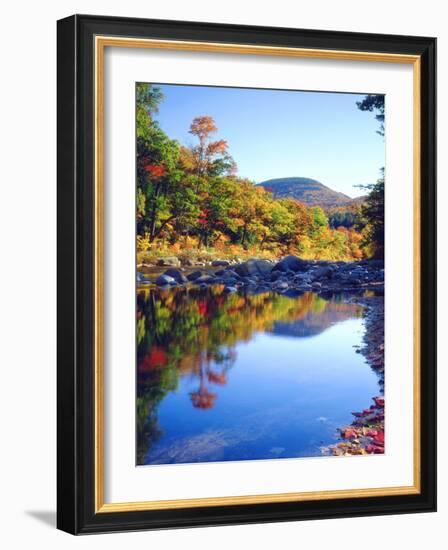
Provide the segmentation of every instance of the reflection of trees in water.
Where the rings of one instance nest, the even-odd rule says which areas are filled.
[[[235,347],[240,341],[250,341],[255,333],[265,331],[278,332],[278,328],[297,325],[301,327],[295,336],[304,336],[308,325],[311,333],[321,332],[336,321],[361,315],[362,307],[344,302],[344,298],[326,300],[314,293],[306,293],[294,299],[272,292],[257,295],[225,294],[223,286],[215,286],[205,289],[139,289],[137,299],[137,463],[142,464],[150,447],[163,433],[157,423],[157,408],[165,396],[176,389],[182,376],[189,376],[198,381],[198,388],[190,393],[191,404],[196,408],[207,410],[213,407],[218,399],[217,387],[227,384],[229,371],[236,359]]]
[[[235,355],[230,349],[227,354],[223,353],[218,353],[212,356],[206,354],[205,359],[199,362],[199,373],[194,372],[199,378],[199,386],[197,390],[190,393],[190,398],[194,407],[205,410],[212,408],[218,395],[211,391],[208,384],[213,384],[222,386],[227,383],[227,369],[231,367],[235,359]],[[213,362],[217,366],[221,365],[221,370],[213,369]]]

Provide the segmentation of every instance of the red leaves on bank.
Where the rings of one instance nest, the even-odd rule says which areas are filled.
[[[342,435],[344,439],[351,439],[359,437],[357,432],[354,428],[350,428],[350,427],[343,430]]]
[[[385,437],[384,430],[384,396],[373,397],[374,404],[361,412],[356,412],[352,413],[355,419],[351,425],[340,430],[341,436],[344,441],[329,448],[330,452],[334,455],[340,456],[370,454],[384,454]]]
[[[380,396],[379,397],[375,397],[374,400],[377,407],[384,408],[384,397]]]
[[[366,449],[365,449],[368,454],[383,454],[384,452],[384,447],[379,446],[371,444],[370,444],[366,446]]]

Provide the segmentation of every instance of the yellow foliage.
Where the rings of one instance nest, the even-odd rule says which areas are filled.
[[[143,235],[137,235],[137,251],[145,252],[149,250],[151,248],[151,244],[149,239],[149,235],[150,234],[146,233],[142,236]]]

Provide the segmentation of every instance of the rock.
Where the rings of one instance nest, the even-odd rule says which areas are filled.
[[[275,271],[272,271],[270,275],[270,280],[273,282],[277,280],[282,277],[283,277],[283,272],[279,270]]]
[[[275,284],[275,289],[278,290],[287,290],[289,287],[288,283],[283,281],[280,281]]]
[[[300,284],[299,288],[304,291],[311,290],[312,288],[310,284],[305,282],[301,284]]]
[[[235,266],[234,270],[238,275],[243,276],[249,276],[260,275],[264,276],[271,272],[272,268],[272,264],[266,260],[249,260],[241,264]]]
[[[233,270],[228,268],[225,271],[226,275],[240,280],[241,276]]]
[[[372,259],[370,260],[365,260],[363,263],[367,266],[365,267],[380,269],[384,269],[384,260],[376,259]]]
[[[195,261],[189,258],[182,258],[181,260],[181,264],[185,266],[192,267],[196,265]]]
[[[232,293],[237,292],[237,288],[232,286],[227,286],[224,288],[224,292],[227,293]]]
[[[187,280],[191,282],[195,281],[204,274],[200,271],[195,271],[187,275]]]
[[[201,283],[210,284],[216,282],[216,279],[212,276],[204,274],[201,274],[201,276],[197,278],[194,282],[198,284],[203,284]]]
[[[286,296],[290,298],[297,298],[304,294],[303,290],[295,289],[289,289],[284,292],[283,291],[283,296]]]
[[[157,261],[157,265],[162,266],[167,266],[180,267],[181,265],[180,259],[174,256],[172,257],[167,257],[161,258]]]
[[[223,283],[227,285],[232,285],[236,283],[239,280],[234,277],[223,276],[222,279]]]
[[[347,279],[350,283],[352,283],[356,281],[360,281],[364,274],[364,272],[357,269],[354,269],[349,275]]]
[[[339,270],[342,274],[343,273],[349,272],[354,269],[357,264],[356,264],[349,262],[345,262],[344,264],[340,265]]]
[[[258,292],[261,293],[265,293],[270,291],[269,287],[265,286],[259,286],[258,288]]]
[[[172,277],[176,282],[182,284],[182,283],[186,283],[188,280],[183,273],[179,271],[180,270],[173,268],[169,268],[171,269],[166,270],[164,274],[166,276]]]
[[[277,271],[279,270],[285,272],[290,270],[294,272],[305,271],[309,265],[307,261],[305,261],[298,257],[293,255],[289,255],[277,263],[272,269],[272,271]]]
[[[171,285],[176,285],[176,281],[174,278],[164,274],[162,274],[157,278],[155,282],[158,286]]]
[[[216,267],[226,267],[230,265],[230,262],[226,260],[215,260],[211,262],[211,266]]]
[[[333,269],[329,266],[325,266],[319,268],[312,273],[311,277],[312,281],[316,281],[322,279],[327,279],[331,278],[333,273]]]

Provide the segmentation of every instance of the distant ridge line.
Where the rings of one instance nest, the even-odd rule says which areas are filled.
[[[273,193],[274,198],[293,198],[303,203],[308,206],[320,206],[326,209],[338,207],[356,205],[363,201],[363,197],[352,198],[342,193],[331,189],[315,179],[303,177],[286,177],[270,179],[257,184]]]

